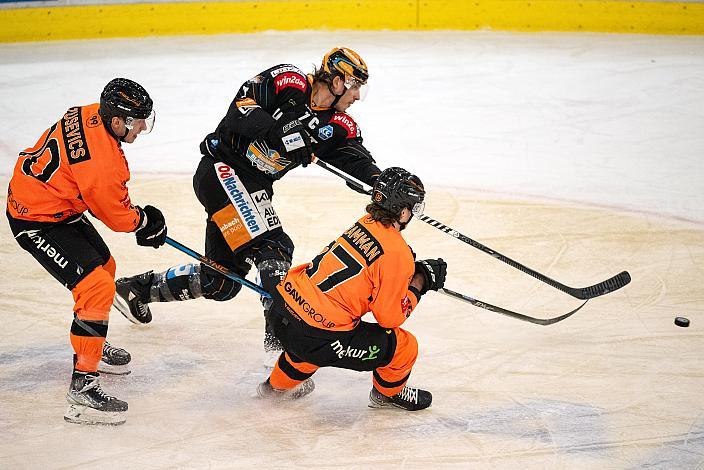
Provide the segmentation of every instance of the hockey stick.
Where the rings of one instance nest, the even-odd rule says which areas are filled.
[[[199,254],[193,250],[178,242],[169,237],[166,237],[166,243],[200,261],[204,265],[217,272],[238,283],[255,291],[264,297],[271,298],[271,295],[259,286],[234,273],[225,267]]]
[[[579,288],[570,287],[529,268],[506,256],[482,244],[428,216],[422,214],[419,219],[465,243],[484,252],[497,259],[533,277],[538,280],[566,293],[571,296],[581,300],[586,300],[604,295],[619,289],[630,283],[631,279],[630,275],[626,270],[606,280],[591,286]],[[371,194],[371,190],[367,190],[361,182],[320,160],[316,159],[314,163],[342,178],[349,184],[367,194]]]
[[[446,288],[441,288],[439,292],[459,300],[470,303],[475,306],[497,313],[528,322],[544,326],[550,325],[561,321],[569,317],[581,309],[589,300],[585,300],[580,306],[573,310],[557,317],[545,319],[536,318],[495,306],[471,297],[467,295],[461,294]]]

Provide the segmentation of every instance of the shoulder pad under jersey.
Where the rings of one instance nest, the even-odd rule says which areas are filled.
[[[335,112],[329,123],[335,124],[341,127],[346,131],[348,139],[351,138],[361,137],[361,133],[358,125],[351,116],[343,112]]]

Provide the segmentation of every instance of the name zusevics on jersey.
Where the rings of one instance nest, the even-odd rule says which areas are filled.
[[[87,148],[83,134],[83,130],[81,124],[81,117],[80,108],[76,107],[71,107],[66,113],[63,118],[62,128],[67,155],[70,161],[78,161],[85,160],[90,158],[87,153]]]
[[[322,315],[316,312],[314,308],[297,292],[290,282],[285,282],[284,287],[285,292],[289,295],[294,302],[299,305],[304,312],[314,321],[327,328],[334,328],[336,323],[329,321]]]
[[[241,215],[253,233],[261,231],[261,227],[257,224],[256,217],[253,210],[245,199],[242,191],[237,186],[237,181],[231,172],[229,167],[221,166],[218,169],[219,176],[223,185],[229,193],[233,202],[235,203]]]

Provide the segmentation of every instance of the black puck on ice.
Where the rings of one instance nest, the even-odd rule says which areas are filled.
[[[676,317],[674,321],[675,325],[682,327],[689,327],[690,323],[689,319],[685,317]]]

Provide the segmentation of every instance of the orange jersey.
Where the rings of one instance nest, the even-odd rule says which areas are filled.
[[[8,189],[7,209],[12,218],[41,222],[59,222],[67,218],[90,209],[93,214],[114,231],[131,232],[137,227],[140,218],[139,211],[131,203],[126,184],[130,177],[127,162],[119,142],[108,133],[98,114],[98,103],[86,106],[70,108],[60,120],[45,131],[35,145],[20,153]]]
[[[310,263],[292,268],[285,279],[277,286],[278,291],[288,306],[289,311],[313,327],[335,331],[345,331],[353,329],[363,315],[370,311],[381,326],[387,328],[395,328],[403,323],[418,303],[415,294],[408,289],[414,273],[414,260],[412,252],[399,231],[364,216],[325,249]]]

